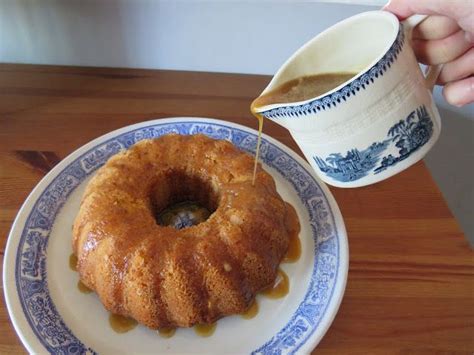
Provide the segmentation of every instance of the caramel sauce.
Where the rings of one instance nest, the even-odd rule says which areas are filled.
[[[245,312],[241,314],[241,317],[245,319],[251,319],[255,317],[258,314],[259,308],[258,304],[256,300],[254,300],[254,301],[250,306]]]
[[[285,82],[276,88],[265,94],[258,97],[252,104],[254,107],[260,107],[280,103],[294,103],[308,100],[322,95],[334,89],[354,77],[358,73],[342,72],[334,72],[332,73],[323,73],[298,77],[292,80]]]
[[[252,102],[251,110],[252,114],[257,118],[258,122],[258,136],[256,150],[255,157],[253,174],[252,181],[252,186],[256,185],[255,184],[256,175],[257,171],[259,155],[260,152],[261,138],[262,133],[263,129],[263,116],[259,114],[255,111],[256,107],[254,107]]]
[[[137,326],[138,323],[134,319],[116,314],[111,313],[109,317],[109,323],[111,327],[115,332],[120,333],[125,333],[133,329]]]
[[[290,240],[288,250],[285,256],[282,261],[284,263],[293,263],[299,260],[301,255],[301,242],[298,236],[298,234],[292,234],[290,238]]]
[[[72,253],[69,258],[69,266],[71,270],[76,271],[77,271],[77,265],[78,259],[74,253]]]
[[[286,254],[282,261],[282,262],[287,263],[293,263],[299,260],[301,253],[301,242],[299,238],[300,226],[298,218],[296,212],[294,208],[290,203],[286,203],[286,208],[287,212],[286,223],[287,229],[290,236],[289,242],[289,246]]]
[[[215,331],[217,323],[213,323],[211,324],[198,324],[194,326],[194,330],[196,334],[202,337],[208,337],[212,335]]]
[[[261,292],[262,295],[268,298],[273,299],[277,299],[282,298],[288,294],[289,292],[289,279],[285,272],[280,269],[279,268],[276,279],[273,286]]]
[[[85,285],[79,280],[77,284],[77,287],[80,292],[83,293],[87,294],[93,292],[93,290],[92,290]]]
[[[158,333],[161,337],[165,338],[169,338],[173,337],[176,332],[176,328],[160,328],[159,330],[158,328]]]
[[[252,103],[250,107],[251,112],[257,119],[259,123],[259,130],[256,150],[252,185],[254,185],[255,181],[258,160],[261,140],[261,135],[263,127],[263,116],[256,111],[260,107],[280,103],[288,103],[304,101],[317,97],[335,88],[354,77],[357,73],[341,72],[329,73],[302,76],[284,83],[267,93],[256,98]]]

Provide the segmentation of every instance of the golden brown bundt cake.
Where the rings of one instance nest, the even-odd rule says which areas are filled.
[[[157,139],[140,141],[129,149],[114,156],[101,168],[88,184],[73,229],[73,249],[78,259],[78,269],[81,280],[86,286],[96,291],[105,307],[111,312],[131,317],[151,328],[174,327],[188,327],[198,323],[210,323],[226,315],[242,313],[249,307],[257,292],[271,285],[274,281],[279,264],[288,249],[289,235],[287,219],[295,218],[277,192],[273,178],[259,166],[255,186],[252,185],[253,157],[239,150],[227,141],[211,139],[203,135],[184,136],[168,135]],[[206,221],[188,228],[178,229],[157,224],[156,215],[168,206],[186,200],[197,201],[213,212]]]

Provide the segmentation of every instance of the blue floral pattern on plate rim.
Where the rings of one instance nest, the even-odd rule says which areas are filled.
[[[124,132],[96,145],[75,159],[56,175],[35,201],[23,227],[16,255],[15,270],[15,281],[20,303],[30,327],[44,347],[50,352],[59,353],[95,353],[93,349],[82,343],[64,323],[49,294],[47,281],[46,264],[48,238],[56,216],[72,191],[88,176],[105,163],[110,156],[142,139],[157,137],[168,133],[191,134],[202,133],[217,139],[227,139],[244,151],[255,153],[257,135],[249,129],[234,124],[228,125],[221,121],[209,119],[196,120],[184,119],[172,119],[167,122],[155,121],[151,124]],[[261,150],[261,160],[277,171],[292,185],[308,212],[315,247],[313,268],[310,282],[303,300],[286,325],[275,335],[252,353],[293,353],[302,347],[313,334],[324,319],[327,328],[331,321],[323,318],[333,300],[337,279],[344,276],[344,285],[347,269],[341,271],[340,249],[347,248],[347,243],[344,226],[336,223],[336,217],[341,218],[338,210],[335,216],[327,195],[331,192],[322,188],[312,173],[308,172],[309,166],[304,166],[284,150],[268,139],[263,138]],[[339,305],[338,301],[334,307],[336,312]],[[340,301],[344,287],[338,297]]]

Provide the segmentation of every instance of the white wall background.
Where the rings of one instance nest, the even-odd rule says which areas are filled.
[[[0,0],[0,62],[149,68],[266,74],[273,74],[278,68],[298,47],[327,27],[347,17],[363,11],[378,9],[383,5],[384,0],[268,1],[191,1],[139,0]],[[467,235],[474,241],[474,105],[460,109],[448,106],[437,88],[435,96],[443,118],[443,128],[440,140],[425,160],[453,212]]]
[[[215,1],[103,0],[99,1],[83,0],[0,0],[2,7],[0,14],[0,57],[1,61],[50,64],[64,64],[173,69],[272,74],[291,53],[314,35],[336,22],[363,10],[367,7],[322,3],[261,1]]]

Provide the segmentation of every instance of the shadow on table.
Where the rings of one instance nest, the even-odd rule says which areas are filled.
[[[474,247],[474,206],[474,170],[473,166],[474,160],[474,105],[466,109],[468,112],[468,117],[456,111],[445,108],[439,107],[440,114],[442,119],[442,128],[439,140],[425,158],[425,161],[435,180],[443,194],[449,207],[463,230],[471,246]]]

